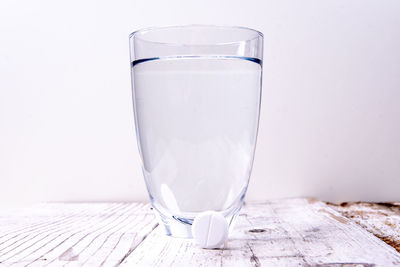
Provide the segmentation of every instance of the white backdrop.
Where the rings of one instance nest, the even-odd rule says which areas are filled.
[[[128,37],[130,32],[144,27],[186,24],[215,24],[248,26],[262,31],[265,36],[264,79],[261,122],[254,168],[247,200],[300,196],[313,196],[329,200],[400,200],[400,1],[378,0],[235,1],[229,0],[181,1],[177,0],[159,1],[122,0],[118,1],[55,1],[1,0],[0,7],[0,198],[1,203],[20,201],[80,201],[147,200],[136,144],[131,103]]]

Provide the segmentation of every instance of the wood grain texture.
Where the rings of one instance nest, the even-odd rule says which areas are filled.
[[[103,266],[114,266],[119,264],[157,225],[149,205],[138,203],[101,203],[99,204],[46,204],[38,205],[11,215],[0,217],[0,264],[7,266]]]
[[[393,266],[400,265],[400,255],[392,248],[321,202],[301,199],[274,201],[262,204],[250,204],[245,206],[238,218],[235,230],[231,235],[224,249],[216,250],[206,250],[197,248],[190,240],[183,240],[166,237],[159,231],[153,231],[128,257],[122,264],[129,266],[252,266],[370,266]]]
[[[77,203],[71,204],[59,203],[38,205],[7,215],[0,215],[0,266],[116,266],[122,264],[122,266],[400,266],[400,254],[395,249],[379,239],[361,221],[346,214],[344,210],[350,207],[332,206],[313,199],[288,199],[257,204],[246,204],[237,219],[235,228],[223,249],[207,250],[198,248],[189,240],[167,237],[162,233],[148,204],[136,203]],[[374,228],[383,229],[382,233],[389,231],[394,236],[399,226],[397,210],[376,208],[385,214],[386,221],[382,221],[386,226],[374,223]],[[363,209],[368,218],[372,218],[370,213],[376,209],[366,205]]]
[[[347,202],[336,205],[336,204],[329,203],[330,206],[347,218],[348,218],[355,222],[374,235],[393,247],[400,253],[400,203],[383,203]]]

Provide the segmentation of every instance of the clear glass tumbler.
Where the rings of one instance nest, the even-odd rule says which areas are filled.
[[[133,103],[137,138],[145,181],[152,204],[160,221],[168,235],[180,237],[191,237],[191,225],[196,215],[204,211],[211,210],[220,212],[231,225],[240,209],[245,195],[252,167],[257,136],[261,95],[263,36],[260,32],[247,28],[218,26],[191,25],[183,26],[155,28],[136,31],[130,35],[130,50]]]

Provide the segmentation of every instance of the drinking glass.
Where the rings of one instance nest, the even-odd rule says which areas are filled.
[[[142,163],[143,174],[152,205],[167,234],[178,237],[191,237],[191,225],[195,216],[202,212],[210,210],[220,212],[231,226],[242,205],[246,193],[253,162],[258,128],[261,94],[263,39],[262,33],[252,29],[241,27],[190,25],[147,29],[136,31],[130,35],[130,50],[133,103],[137,141]]]

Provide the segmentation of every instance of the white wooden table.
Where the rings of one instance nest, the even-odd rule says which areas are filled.
[[[0,266],[153,266],[400,266],[400,243],[400,205],[377,205],[362,203],[354,203],[339,205],[333,205],[310,199],[288,199],[257,204],[246,204],[239,216],[234,230],[224,249],[205,250],[198,248],[189,240],[172,238],[163,235],[148,204],[136,203],[101,203],[67,204],[61,203],[37,205],[8,214],[0,216]]]

